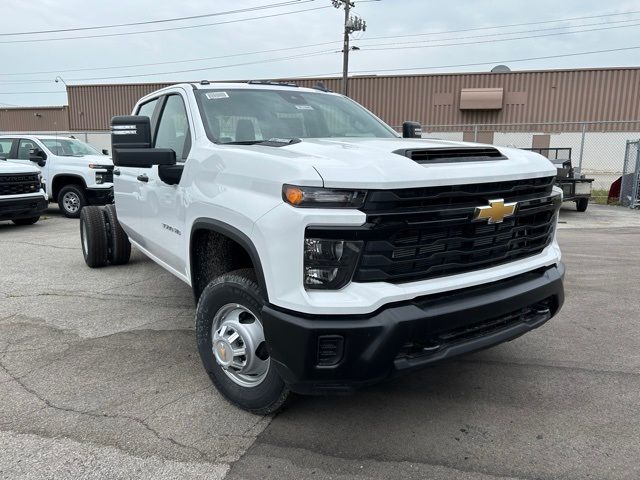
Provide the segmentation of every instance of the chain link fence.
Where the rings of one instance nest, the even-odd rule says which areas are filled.
[[[610,189],[615,182],[623,176],[625,165],[627,142],[640,138],[640,121],[612,121],[610,122],[557,122],[518,124],[476,124],[454,125],[423,125],[423,137],[459,141],[467,141],[519,148],[558,149],[570,149],[571,160],[576,173],[593,179],[593,199],[600,203],[606,203]]]
[[[627,141],[626,145],[623,172],[620,188],[620,201],[623,206],[627,206],[633,208],[640,208],[640,139],[633,141]]]

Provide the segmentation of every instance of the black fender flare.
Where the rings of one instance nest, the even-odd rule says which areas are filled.
[[[189,256],[190,276],[194,270],[192,248],[191,244],[195,230],[209,230],[226,236],[240,245],[247,251],[253,264],[258,284],[265,296],[265,301],[268,301],[268,291],[260,258],[257,249],[249,237],[235,227],[220,221],[214,219],[204,218],[197,218],[192,225],[189,240]]]

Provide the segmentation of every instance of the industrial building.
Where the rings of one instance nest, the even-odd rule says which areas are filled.
[[[350,96],[391,125],[398,126],[405,120],[419,121],[424,125],[523,124],[555,122],[566,123],[593,121],[640,121],[640,67],[560,70],[440,74],[389,76],[358,76],[350,79]],[[137,99],[154,90],[170,85],[170,83],[67,85],[68,107],[50,107],[8,108],[0,109],[0,131],[108,131],[111,116],[129,114]],[[313,86],[320,80],[331,90],[340,91],[341,78],[304,79],[286,79],[302,86]]]

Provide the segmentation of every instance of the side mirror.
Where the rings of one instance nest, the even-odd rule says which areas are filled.
[[[109,155],[109,150],[107,149],[102,149],[101,152],[104,155]]]
[[[122,167],[149,168],[155,165],[176,165],[176,154],[172,149],[160,148],[152,148],[150,118],[145,116],[114,116],[111,125],[112,156],[114,165]]]
[[[45,152],[38,148],[34,148],[29,150],[29,160],[35,163],[41,167],[44,167],[46,164],[45,160],[47,159]]]
[[[411,122],[407,121],[403,123],[402,130],[403,138],[422,138],[422,127],[420,123],[416,122]]]

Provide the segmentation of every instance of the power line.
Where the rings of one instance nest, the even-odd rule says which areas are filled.
[[[203,67],[191,69],[149,73],[124,75],[103,77],[75,78],[67,79],[67,82],[80,82],[98,80],[107,80],[129,78],[154,76],[159,75],[165,75],[181,73],[187,73],[214,70],[233,67],[275,62],[323,55],[334,54],[337,52],[333,51],[324,51],[314,52],[283,57],[274,58],[224,65]]]
[[[430,42],[451,41],[469,39],[514,35],[524,33],[533,33],[547,31],[564,30],[576,28],[581,28],[590,26],[607,25],[636,22],[640,22],[640,18],[633,18],[635,19],[622,20],[604,23],[602,22],[557,27],[547,28],[541,28],[533,30],[522,30],[510,32],[476,35],[457,37],[442,38],[413,41],[403,41],[396,43],[365,44],[362,46],[372,46],[389,45],[394,44],[401,45],[417,44]],[[372,39],[361,39],[363,42],[369,41]],[[575,32],[566,32],[569,33],[580,33],[580,31]]]
[[[477,27],[455,30],[422,33],[401,35],[383,36],[370,37],[365,40],[389,39],[402,38],[420,36],[425,36],[438,35],[452,33],[459,33],[482,30],[493,29],[516,27],[521,26],[540,25],[545,24],[587,19],[600,18],[614,16],[630,15],[640,13],[640,10],[636,11],[630,11],[618,13],[611,13],[588,16],[574,17],[552,20],[530,22],[492,26]]]
[[[361,70],[350,72],[354,74],[376,74],[380,72],[403,72],[423,70],[454,68],[491,65],[513,63],[540,60],[544,60],[588,55],[615,52],[636,50],[640,49],[640,45],[638,46],[624,47],[620,48],[600,50],[545,56],[511,59],[494,60],[481,62],[443,65],[422,67],[383,69],[367,70]],[[331,72],[329,73],[315,74],[311,75],[293,76],[290,78],[311,78],[324,77],[341,74],[341,72]]]
[[[339,41],[334,41],[273,49],[218,56],[159,62],[136,64],[70,69],[27,72],[7,73],[0,72],[0,76],[8,76],[71,73],[70,72],[92,71],[153,66],[213,60],[241,56],[292,50],[343,43]],[[528,30],[452,38],[427,40],[412,42],[400,42],[404,44],[410,44],[434,41],[443,41],[473,38],[478,38],[509,35],[542,31],[576,28],[593,25],[599,25],[599,23],[558,27],[548,29]],[[457,31],[466,31],[494,29],[518,25],[528,25],[557,22],[571,20],[640,13],[640,11],[632,11],[624,13],[600,15],[548,21],[535,22],[488,27],[471,28]],[[367,41],[384,38],[403,38],[415,36],[434,35],[439,33],[424,33],[418,34],[384,37],[371,37],[361,41]],[[611,22],[606,24],[633,22],[639,19],[631,19]],[[368,47],[375,46],[394,45],[387,43],[381,44],[369,44],[364,46]],[[35,80],[28,83],[48,83],[50,80]],[[5,84],[10,83],[27,83],[26,82],[0,82]],[[357,3],[364,3],[361,0]]]
[[[221,25],[231,24],[235,23],[276,17],[330,8],[332,7],[328,4],[327,6],[317,7],[277,13],[255,17],[249,17],[245,18],[205,24],[191,25],[158,29],[139,31],[114,33],[90,35],[81,36],[49,38],[18,40],[6,40],[0,41],[1,44],[30,43],[85,39],[112,37],[134,35],[181,30]]]
[[[407,49],[444,47],[464,45],[473,45],[489,43],[495,43],[527,39],[566,35],[580,33],[606,30],[635,27],[640,25],[640,23],[636,23],[634,24],[613,26],[609,27],[595,28],[569,32],[560,32],[537,35],[524,36],[502,39],[480,40],[472,41],[468,42],[448,43],[439,44],[419,45],[401,46],[401,43],[390,43],[385,45],[397,45],[379,48],[368,48],[368,46],[363,46],[360,50],[377,51]],[[382,46],[386,44],[378,44]]]
[[[35,75],[42,74],[65,73],[87,71],[104,70],[153,66],[204,61],[228,58],[266,53],[270,53],[315,47],[341,43],[339,40],[332,42],[326,42],[290,47],[286,47],[257,51],[210,57],[204,57],[189,59],[160,62],[99,67],[84,68],[63,70],[55,70],[31,72],[7,73],[0,73],[0,76]],[[39,80],[34,83],[45,82],[49,84],[51,80]],[[6,82],[0,81],[0,83],[14,83],[12,82]],[[21,81],[16,83],[26,83]]]
[[[218,16],[250,12],[267,9],[293,5],[298,5],[315,1],[313,0],[291,0],[283,2],[227,11],[205,14],[156,20],[133,22],[129,23],[82,27],[60,29],[33,31],[5,33],[0,33],[0,36],[16,36],[36,34],[93,30],[114,28],[119,27],[136,26],[171,22],[188,20]]]
[[[639,26],[640,23],[625,25],[620,25],[566,32],[559,32],[537,35],[525,36],[502,39],[496,39],[467,42],[406,46],[396,43],[386,43],[362,46],[361,51],[377,51],[406,49],[446,47],[475,44],[493,43],[554,36],[631,27]],[[279,58],[253,61],[216,67],[207,67],[167,72],[121,75],[116,76],[69,79],[69,81],[84,81],[129,78],[178,73],[184,73],[255,64],[292,59],[331,53],[331,51],[324,51]],[[160,62],[153,64],[132,65],[126,67],[136,67],[209,60],[234,57],[260,53],[305,48],[337,42],[326,42],[322,44],[314,44],[298,47],[288,47],[263,51],[214,57],[206,57],[199,59],[184,60],[175,62]],[[23,81],[1,81],[2,84],[45,83],[49,83],[49,80],[27,80]],[[381,47],[379,48],[368,48],[370,47]]]

